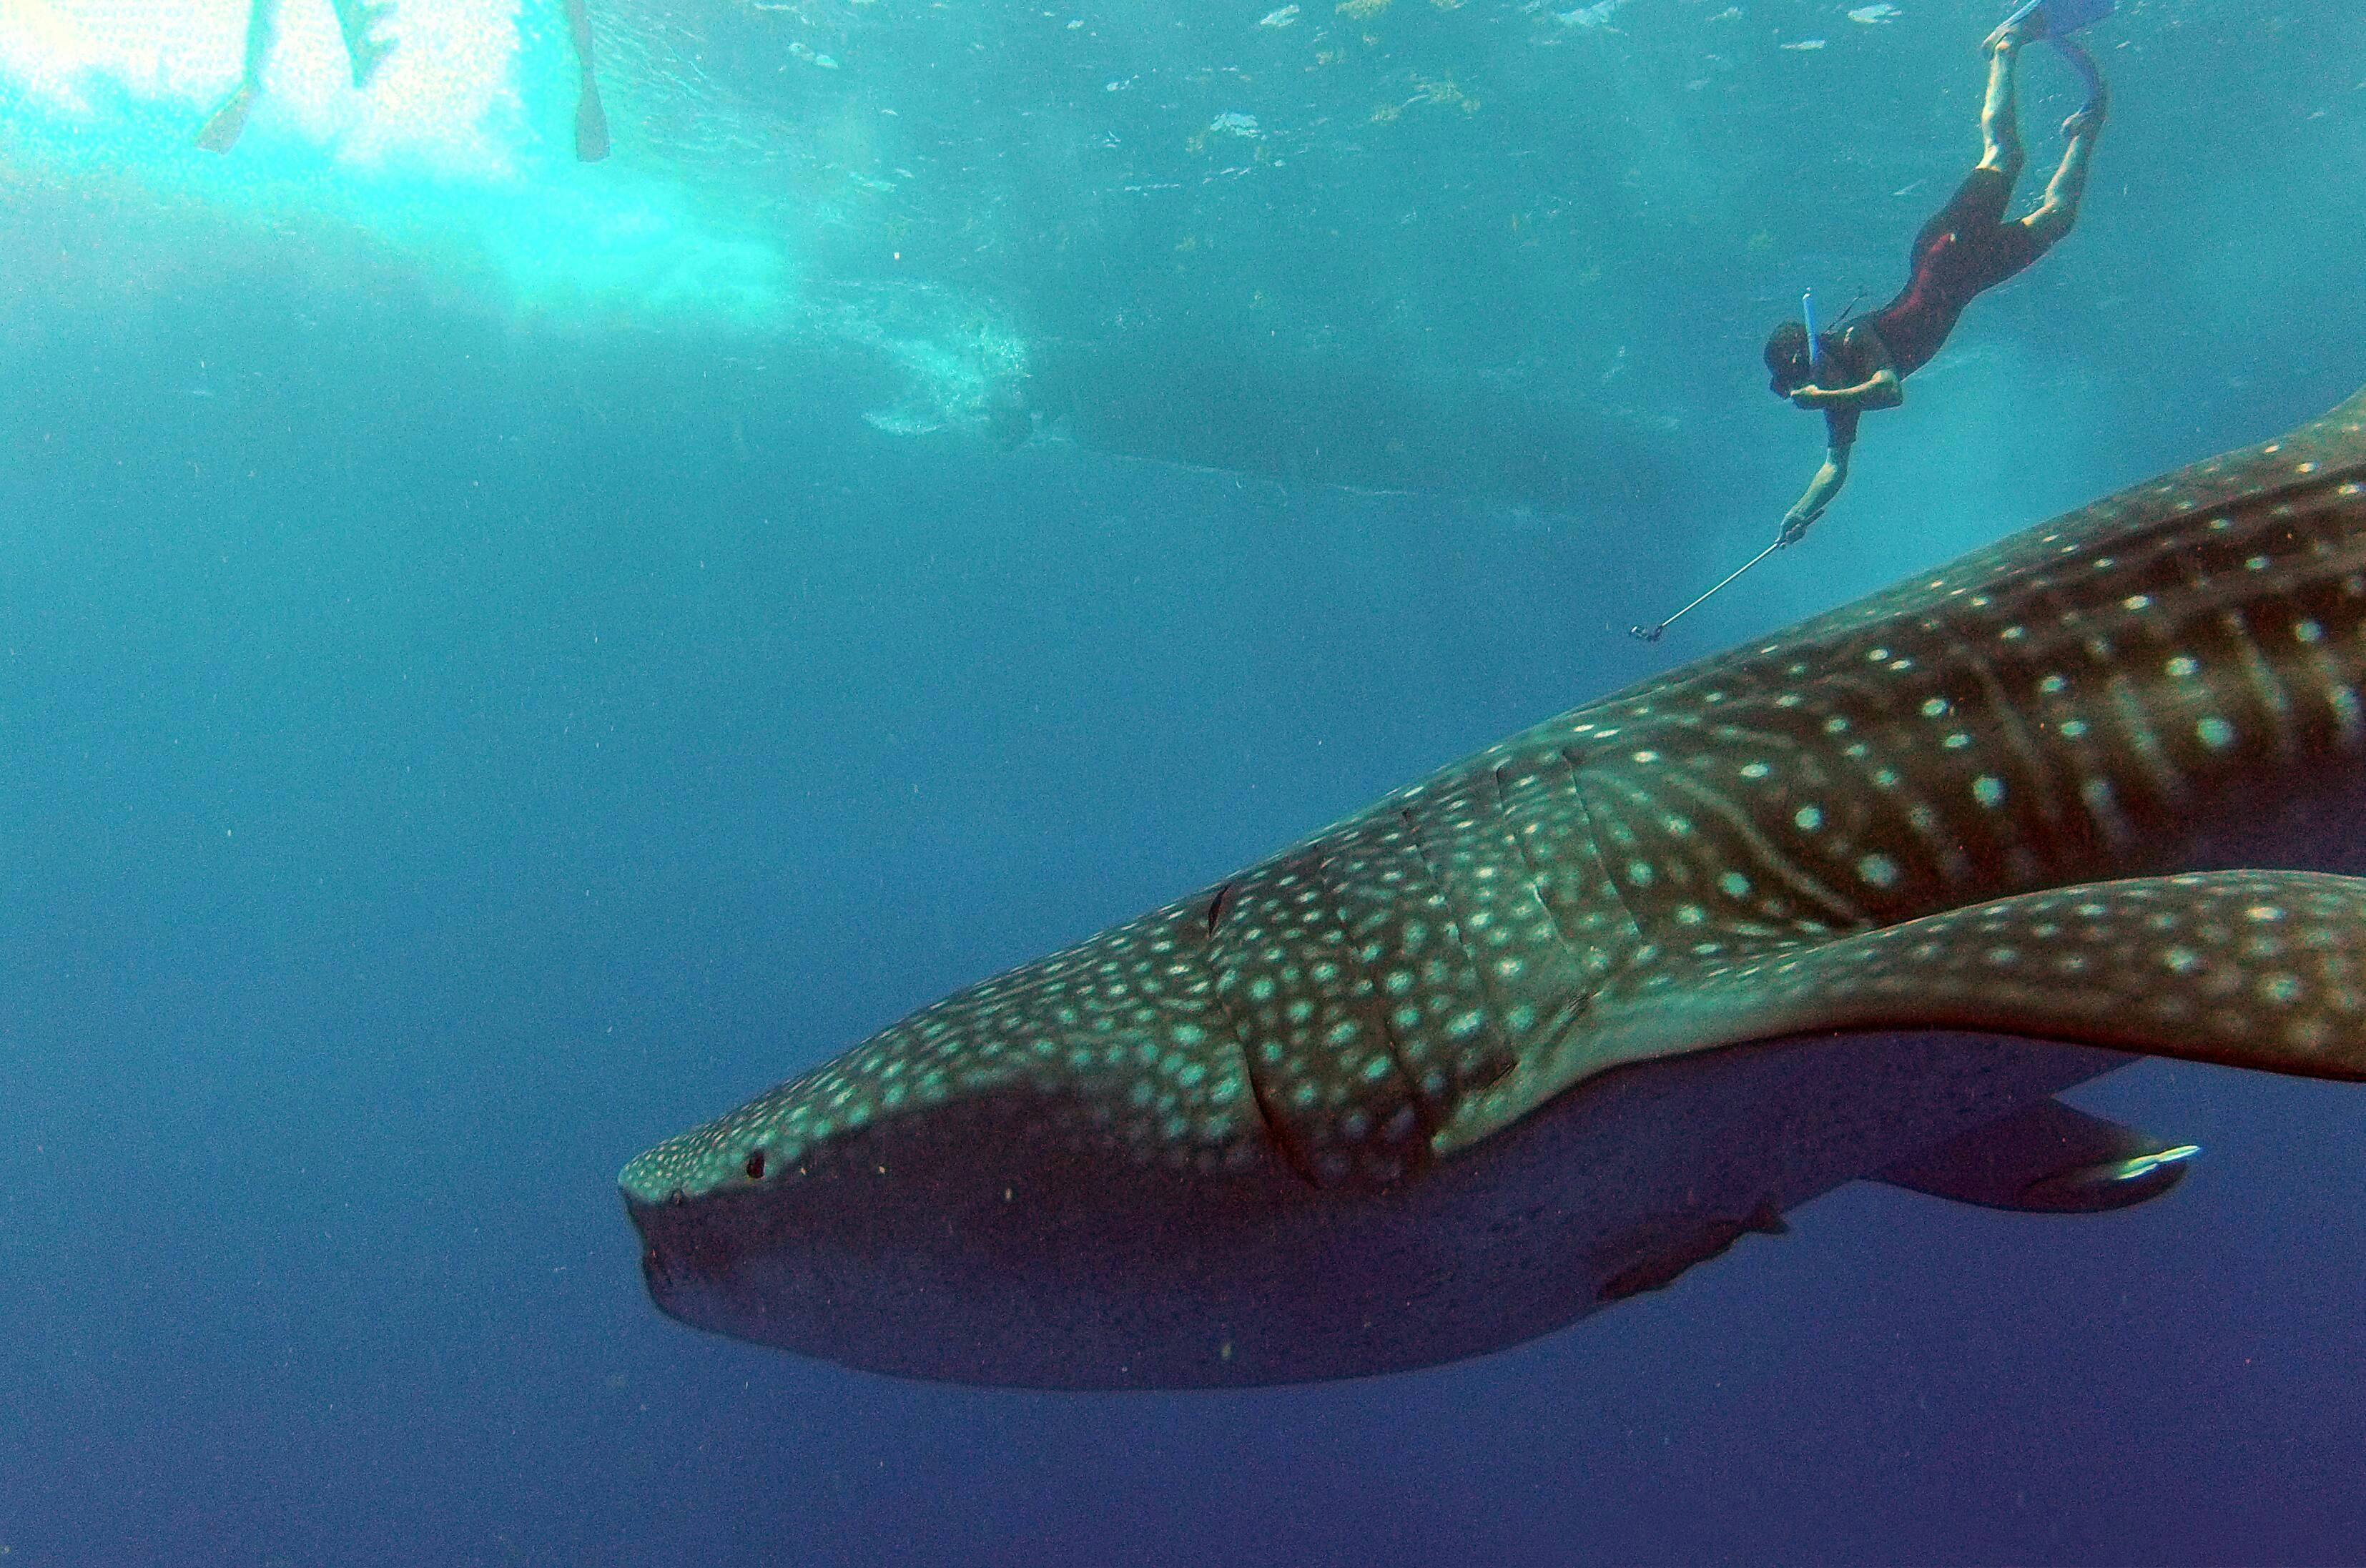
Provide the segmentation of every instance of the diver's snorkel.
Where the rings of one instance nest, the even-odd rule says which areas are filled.
[[[1802,315],[1808,341],[1808,350],[1811,381],[1822,373],[1824,357],[1821,353],[1817,321],[1814,309],[1812,288],[1802,293]]]

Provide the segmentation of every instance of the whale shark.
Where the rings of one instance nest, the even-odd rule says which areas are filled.
[[[1109,1389],[1279,1384],[1403,1371],[1509,1347],[1670,1282],[1822,1192],[1863,1178],[2009,1210],[2104,1212],[2167,1191],[2194,1150],[2078,1112],[2056,1093],[2147,1054],[2321,1078],[2366,1078],[2366,391],[2290,434],[2139,484],[1853,604],[1585,705],[1482,750],[1197,893],[925,1008],[842,1055],[631,1160],[619,1179],[653,1302],[696,1327],[891,1375],[985,1384]]]

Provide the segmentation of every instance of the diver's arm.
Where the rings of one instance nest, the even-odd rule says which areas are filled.
[[[1779,543],[1786,545],[1797,542],[1836,497],[1847,479],[1852,446],[1839,444],[1829,447],[1824,460],[1803,494],[1784,517]]]
[[[1844,408],[1882,410],[1898,407],[1903,402],[1902,382],[1894,369],[1886,367],[1863,382],[1839,389],[1803,387],[1794,389],[1790,400],[1798,407],[1816,410]]]
[[[1893,369],[1885,367],[1865,381],[1845,388],[1832,389],[1800,387],[1790,395],[1796,406],[1810,409],[1843,408],[1883,409],[1898,407],[1903,402],[1902,382]]]
[[[269,52],[276,37],[279,0],[250,0],[241,79],[229,96],[210,114],[194,140],[201,149],[227,155],[240,138],[261,90]]]
[[[1875,369],[1865,381],[1835,389],[1804,386],[1794,390],[1791,400],[1799,407],[1814,409],[1834,408],[1885,409],[1898,407],[1903,401],[1902,380],[1896,369],[1894,361],[1878,334],[1862,324],[1850,330],[1849,340],[1853,348],[1869,359]]]

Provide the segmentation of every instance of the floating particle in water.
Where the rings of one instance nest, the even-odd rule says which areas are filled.
[[[1859,6],[1845,12],[1849,20],[1865,25],[1876,25],[1895,21],[1901,14],[1897,6],[1884,2]]]
[[[1208,130],[1211,134],[1227,134],[1246,138],[1256,138],[1261,134],[1257,120],[1254,115],[1237,111],[1226,111],[1216,116],[1209,124]]]
[[[1269,12],[1260,18],[1258,25],[1262,27],[1277,28],[1291,26],[1299,19],[1301,12],[1299,5],[1291,4]]]
[[[1826,40],[1820,38],[1817,38],[1785,43],[1779,46],[1784,50],[1797,51],[1819,51],[1826,48]]]

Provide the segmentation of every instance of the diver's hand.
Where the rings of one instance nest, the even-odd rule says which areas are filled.
[[[1790,400],[1797,407],[1807,410],[1820,409],[1831,405],[1836,400],[1835,396],[1831,390],[1811,386],[1800,386],[1790,394]]]
[[[1786,547],[1798,542],[1816,519],[1813,514],[1803,514],[1795,511],[1785,514],[1777,542],[1777,547]]]

